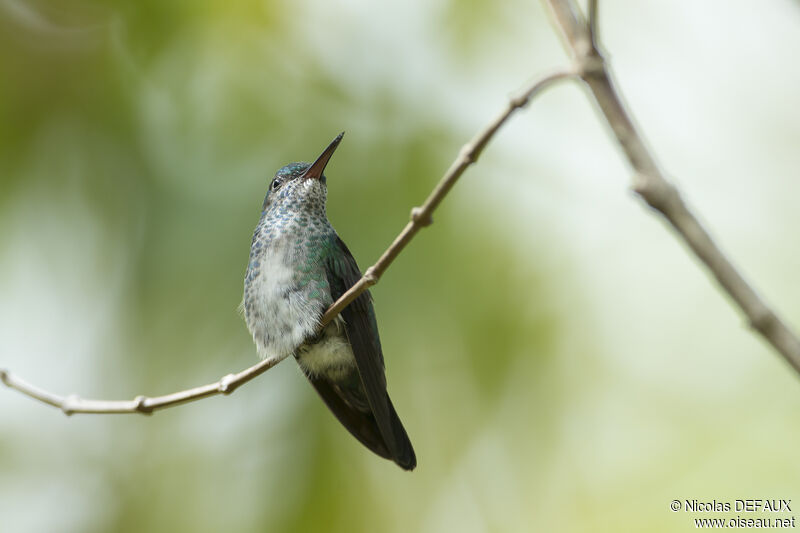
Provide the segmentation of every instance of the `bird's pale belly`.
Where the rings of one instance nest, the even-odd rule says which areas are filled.
[[[246,321],[257,347],[259,355],[262,359],[270,358],[281,359],[295,353],[298,347],[315,335],[324,306],[320,300],[311,300],[296,283],[293,270],[287,267],[284,258],[283,250],[279,249],[261,257],[253,273],[253,282],[246,290],[243,304]]]
[[[323,376],[335,381],[342,379],[351,373],[356,364],[354,354],[344,331],[344,323],[341,317],[337,317],[334,322],[328,325],[318,341],[311,344],[305,344],[299,347],[296,353],[297,361],[306,373],[313,376]]]
[[[309,298],[304,287],[297,286],[293,269],[287,268],[283,249],[277,248],[260,258],[250,286],[245,292],[244,305],[245,317],[261,358],[282,359],[293,354],[304,371],[309,375],[322,376],[335,380],[348,376],[355,367],[355,359],[346,335],[343,320],[339,315],[318,337],[316,333],[322,313],[327,305],[323,303],[331,298],[325,294],[322,299]]]

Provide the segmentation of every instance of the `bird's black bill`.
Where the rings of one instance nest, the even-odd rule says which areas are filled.
[[[319,179],[322,177],[324,170],[333,154],[343,138],[344,132],[342,132],[334,139],[316,160],[305,172],[302,176],[303,179]]]

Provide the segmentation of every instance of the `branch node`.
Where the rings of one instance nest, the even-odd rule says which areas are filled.
[[[376,273],[374,266],[370,266],[364,273],[363,277],[368,286],[372,286],[377,284],[379,276]]]
[[[592,46],[590,41],[581,41],[587,43],[586,47],[581,48],[586,50],[578,54],[576,61],[576,70],[582,79],[600,77],[604,75],[606,70],[605,59],[599,52],[599,51]]]
[[[3,368],[0,368],[0,382],[10,387],[10,384],[8,376],[8,370]]]
[[[61,410],[66,416],[70,416],[75,413],[76,409],[76,404],[78,404],[81,398],[73,393],[65,398],[61,406]]]
[[[631,190],[638,195],[644,198],[649,194],[653,187],[653,179],[650,175],[642,173],[635,173],[631,181]]]
[[[432,214],[429,212],[426,213],[422,207],[414,207],[411,211],[411,220],[416,224],[422,227],[430,226],[433,222]]]
[[[236,375],[232,374],[228,374],[220,379],[218,389],[221,393],[227,395],[232,393],[235,389]]]
[[[525,107],[529,103],[530,97],[527,93],[524,93],[509,97],[509,104],[512,109],[516,109]]]
[[[475,151],[476,153],[476,146],[472,143],[468,143],[463,145],[459,153],[459,159],[461,159],[465,167],[473,164],[476,160]]]
[[[134,398],[135,408],[136,411],[145,414],[152,414],[153,410],[152,407],[147,406],[147,401],[149,398],[143,395],[139,395]]]
[[[633,178],[632,190],[646,201],[650,206],[659,211],[664,212],[670,208],[670,206],[680,201],[680,195],[676,187],[665,180],[649,174],[641,173],[636,173]]]
[[[764,307],[759,308],[759,309],[751,311],[751,316],[749,316],[749,324],[751,328],[765,335],[769,335],[769,333],[775,324],[775,315],[769,310]]]

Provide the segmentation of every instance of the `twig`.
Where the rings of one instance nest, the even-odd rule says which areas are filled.
[[[588,0],[588,19],[591,42],[593,48],[598,48],[599,35],[598,30],[599,30],[598,13],[598,0]]]
[[[431,193],[422,206],[416,207],[411,210],[410,220],[388,249],[384,252],[376,263],[367,269],[361,279],[346,292],[326,311],[321,320],[323,326],[330,322],[350,303],[369,287],[377,283],[380,277],[420,229],[432,224],[432,214],[465,170],[476,161],[485,147],[497,131],[516,110],[525,106],[532,98],[555,82],[576,76],[572,70],[554,72],[537,80],[515,97],[511,97],[505,109],[469,142],[462,147],[457,158]]]
[[[558,81],[576,76],[574,72],[566,70],[546,75],[534,81],[518,95],[510,98],[505,109],[469,142],[462,147],[457,158],[431,193],[422,206],[413,208],[411,212],[411,220],[375,264],[368,268],[362,278],[326,310],[320,321],[320,330],[337,316],[343,309],[369,287],[375,284],[390,265],[420,229],[432,224],[432,214],[465,170],[477,160],[483,150],[498,130],[515,111],[523,107],[540,92]],[[219,394],[230,394],[237,388],[276,365],[281,359],[268,359],[238,373],[227,375],[214,383],[158,397],[139,396],[132,400],[123,401],[83,399],[74,395],[63,397],[46,391],[28,383],[6,370],[0,369],[0,382],[30,397],[60,409],[68,416],[75,413],[108,414],[134,413],[149,414],[155,411]]]
[[[650,206],[662,214],[692,251],[703,263],[744,314],[752,328],[762,335],[786,360],[796,371],[800,373],[800,340],[745,280],[719,248],[684,202],[678,189],[667,180],[634,123],[613,80],[609,65],[603,56],[591,29],[596,27],[597,11],[596,0],[589,1],[591,19],[588,24],[573,0],[544,0],[578,68],[581,78],[587,85],[634,171],[633,190]]]
[[[16,390],[30,397],[60,409],[68,416],[76,413],[99,414],[117,414],[132,413],[149,414],[155,411],[219,394],[230,394],[238,387],[270,369],[278,363],[281,359],[266,359],[236,374],[229,374],[214,383],[156,397],[138,396],[132,400],[102,400],[84,399],[74,395],[64,397],[46,391],[30,384],[6,370],[0,368],[0,381],[8,387]]]

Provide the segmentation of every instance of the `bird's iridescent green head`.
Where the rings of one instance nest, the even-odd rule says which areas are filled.
[[[323,211],[327,192],[326,179],[323,173],[331,157],[341,141],[344,134],[342,131],[313,163],[298,162],[289,164],[279,169],[271,181],[262,206],[262,212],[279,211],[284,212],[302,209],[306,207],[316,207],[321,203]]]

